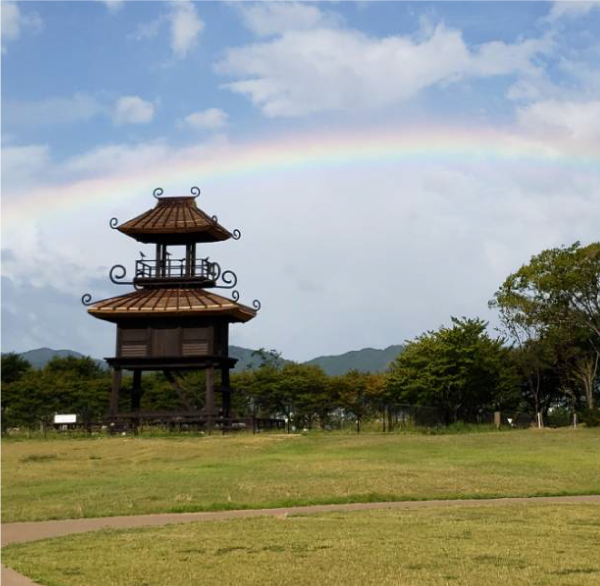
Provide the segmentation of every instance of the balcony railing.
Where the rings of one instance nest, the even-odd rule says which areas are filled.
[[[207,259],[195,259],[190,262],[187,258],[175,259],[168,258],[165,260],[159,260],[155,259],[151,260],[144,259],[136,261],[135,274],[135,280],[178,279],[190,278],[196,280],[216,281],[221,276],[221,269],[217,262],[211,262]]]
[[[127,271],[125,266],[119,264],[112,267],[109,272],[110,281],[118,285],[131,285],[145,287],[178,286],[227,289],[235,289],[237,282],[237,276],[233,271],[229,270],[222,271],[220,265],[207,259],[173,259],[169,258],[162,260],[148,260],[144,259],[136,261],[135,277],[131,282],[126,280]],[[85,294],[81,301],[87,305],[91,300],[90,296]],[[239,296],[238,292],[234,291],[233,296],[236,301]]]

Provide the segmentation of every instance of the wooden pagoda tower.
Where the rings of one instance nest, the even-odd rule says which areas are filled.
[[[241,238],[239,230],[229,231],[219,224],[216,216],[209,216],[195,205],[200,189],[193,187],[191,196],[177,197],[162,197],[162,188],[155,189],[154,196],[158,200],[155,207],[120,225],[114,217],[110,222],[111,227],[141,243],[155,245],[155,259],[144,257],[136,261],[133,281],[126,281],[126,268],[122,265],[114,265],[109,275],[112,282],[134,286],[134,292],[91,303],[91,297],[88,293],[81,298],[91,316],[117,324],[116,355],[106,359],[112,370],[112,385],[109,412],[110,424],[137,427],[141,421],[193,423],[209,429],[216,426],[228,430],[235,422],[231,410],[230,370],[237,361],[228,355],[229,323],[247,322],[256,316],[261,304],[255,300],[252,307],[238,303],[239,294],[235,289],[238,277],[231,271],[222,271],[219,264],[198,256],[197,245]],[[182,410],[175,412],[141,412],[142,371],[162,371],[177,392],[182,404]],[[192,370],[205,370],[205,400],[203,409],[197,409],[185,394],[178,380],[179,374]],[[133,377],[130,410],[122,412],[119,405],[123,370],[132,371]],[[175,259],[168,250],[174,246],[185,247],[184,257]],[[217,295],[213,289],[232,289],[232,299]],[[216,392],[221,393],[220,407],[215,400]],[[220,385],[215,384],[216,375],[220,375]]]

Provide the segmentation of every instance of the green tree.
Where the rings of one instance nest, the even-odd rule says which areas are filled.
[[[289,406],[291,417],[297,426],[311,428],[316,417],[320,420],[321,426],[325,427],[331,412],[336,406],[326,374],[319,366],[293,363],[287,363],[280,372],[279,392]]]
[[[352,370],[347,373],[336,377],[332,377],[331,384],[336,390],[336,394],[338,398],[340,406],[347,412],[353,415],[356,422],[356,431],[360,433],[361,423],[372,410],[374,401],[373,396],[378,388],[374,383],[372,375],[354,370]]]
[[[12,351],[11,353],[0,356],[0,432],[4,432],[8,424],[7,417],[7,412],[11,404],[14,400],[14,394],[11,385],[22,378],[31,368],[31,364],[26,360]]]
[[[265,362],[255,369],[248,369],[242,372],[232,375],[231,383],[234,390],[234,400],[237,409],[247,411],[253,416],[260,416],[271,417],[280,414],[289,415],[291,408],[291,400],[285,394],[280,385],[281,376],[280,371],[276,366],[269,362]]]
[[[81,378],[89,379],[103,377],[107,371],[95,360],[87,356],[81,357],[67,356],[65,357],[55,357],[50,360],[44,368],[45,371],[56,374],[64,374]]]
[[[594,396],[597,392],[600,356],[600,242],[583,247],[577,242],[570,246],[545,250],[531,259],[529,263],[507,277],[496,293],[490,305],[497,308],[506,331],[515,343],[522,348],[541,344],[545,348],[537,352],[546,354],[549,345],[562,380],[562,386],[567,394],[572,393],[571,385],[578,385],[582,388],[589,409],[594,407]],[[541,379],[541,369],[530,368],[532,375],[531,386],[539,384]],[[540,396],[544,393],[540,387]]]
[[[25,359],[18,354],[11,351],[10,353],[2,354],[1,359],[1,381],[3,385],[12,383],[20,379],[25,373],[31,369],[31,364]]]
[[[452,318],[452,326],[430,331],[407,343],[403,351],[390,367],[387,383],[387,391],[396,401],[442,408],[448,421],[456,421],[461,417],[472,417],[483,409],[496,409],[513,399],[517,389],[516,376],[508,354],[509,350],[503,346],[502,339],[491,339],[486,332],[487,323],[481,319]]]
[[[25,426],[32,429],[43,423],[49,423],[55,413],[77,413],[85,423],[104,416],[107,410],[110,387],[110,377],[93,359],[69,357],[52,359],[42,370],[27,370],[23,376],[3,388],[3,423],[10,426]]]

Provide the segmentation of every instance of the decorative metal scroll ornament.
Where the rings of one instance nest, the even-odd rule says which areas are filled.
[[[109,277],[112,283],[120,285],[133,285],[133,281],[123,281],[127,273],[126,269],[123,265],[117,264],[111,268],[109,273]],[[114,274],[118,272],[119,274]]]
[[[221,269],[220,265],[216,262],[210,262],[207,257],[207,259],[205,259],[208,265],[208,274],[210,279],[214,281],[216,281],[220,278],[221,274]]]
[[[119,223],[117,218],[115,217],[114,217],[110,219],[109,224],[112,229],[116,229]]]
[[[81,303],[85,306],[89,306],[93,304],[91,294],[87,293],[86,293],[82,295],[81,299]]]
[[[232,233],[232,238],[235,240],[239,240],[241,237],[241,231],[238,229],[234,229]]]
[[[192,195],[196,198],[200,195],[201,191],[197,186],[193,186],[190,191]]]
[[[222,280],[223,284],[219,284],[215,286],[215,288],[224,289],[234,289],[236,286],[238,281],[237,276],[233,271],[227,270],[220,275]]]
[[[262,306],[259,300],[255,299],[252,303],[253,308],[257,311],[259,311],[260,310]],[[232,292],[232,299],[236,302],[238,302],[240,298],[240,294],[239,291],[235,290],[233,291]]]
[[[153,196],[157,199],[161,199],[160,198],[164,192],[162,188],[158,187],[159,188],[155,188],[153,192]]]

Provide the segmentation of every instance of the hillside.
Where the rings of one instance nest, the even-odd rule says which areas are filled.
[[[232,345],[233,346],[229,346],[229,355],[238,360],[237,364],[233,370],[235,373],[240,372],[249,368],[257,368],[261,363],[260,356],[257,355],[255,350],[245,348]],[[279,358],[277,362],[280,366],[290,361],[283,358]]]
[[[78,358],[82,358],[84,355],[73,350],[63,349],[56,350],[44,347],[44,348],[35,349],[20,354],[21,357],[25,359],[35,368],[43,368],[52,358],[59,357],[63,358],[65,357],[72,356]]]
[[[365,372],[383,372],[389,364],[402,350],[402,345],[392,345],[382,350],[370,348],[347,352],[340,355],[320,356],[306,362],[305,364],[318,365],[329,375],[336,375],[343,374],[353,369]],[[39,348],[19,354],[31,363],[34,368],[43,368],[52,358],[69,356],[82,357],[81,353],[66,349],[56,350],[48,348]],[[248,368],[257,368],[261,362],[260,357],[256,355],[254,350],[231,345],[229,349],[231,357],[238,359],[234,372],[240,372]],[[282,365],[290,361],[280,357],[278,364]],[[106,363],[102,360],[96,360],[106,369]]]
[[[340,375],[354,369],[364,372],[382,372],[386,370],[388,366],[398,355],[402,350],[402,345],[392,345],[382,350],[378,349],[368,348],[356,351],[350,351],[340,355],[324,356],[314,358],[306,363],[320,366],[330,376]]]

